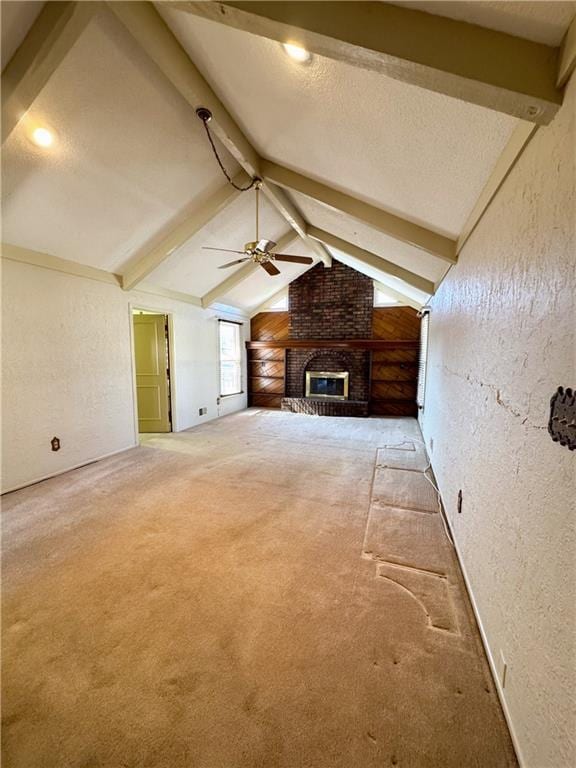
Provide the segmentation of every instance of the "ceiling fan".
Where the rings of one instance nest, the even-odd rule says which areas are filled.
[[[313,258],[287,254],[274,253],[273,250],[276,246],[275,241],[259,238],[259,195],[261,182],[257,181],[255,185],[256,199],[256,231],[255,240],[244,244],[244,250],[234,250],[204,246],[202,249],[239,254],[244,257],[219,266],[219,269],[225,269],[249,261],[259,265],[271,276],[279,275],[280,271],[273,262],[277,261],[304,264],[313,264]]]

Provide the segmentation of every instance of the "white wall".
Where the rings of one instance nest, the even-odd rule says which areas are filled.
[[[131,307],[155,310],[171,314],[173,335],[172,364],[175,398],[174,429],[182,430],[216,417],[246,407],[246,395],[225,399],[219,408],[218,325],[215,313],[186,303],[135,291],[125,293],[118,286],[4,259],[2,263],[3,293],[2,399],[3,435],[2,468],[2,492],[6,491],[133,446],[136,442],[131,334]],[[51,452],[50,440],[54,436],[61,438],[62,446],[59,452]],[[208,407],[207,415],[199,417],[198,409]],[[244,333],[248,338],[249,324],[247,320]]]
[[[565,104],[551,126],[539,129],[431,302],[429,360],[423,430],[454,534],[496,669],[501,672],[501,652],[508,666],[505,688],[502,693],[522,762],[530,768],[567,768],[576,764],[576,716],[574,698],[576,687],[576,547],[575,542],[576,454],[552,442],[547,431],[550,398],[558,385],[576,387],[575,290],[576,241],[575,234],[575,116],[576,82],[574,77]],[[455,512],[458,489],[463,491],[463,513]]]

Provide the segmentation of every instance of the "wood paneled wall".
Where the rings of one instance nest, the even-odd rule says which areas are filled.
[[[372,338],[392,340],[419,340],[420,334],[420,320],[417,315],[417,311],[410,307],[403,306],[399,307],[390,307],[374,308],[372,316]]]
[[[280,408],[285,391],[286,367],[286,349],[249,349],[248,354],[248,401],[251,406],[274,408]],[[289,338],[289,317],[288,312],[262,312],[251,319],[251,339],[255,341],[282,341]]]
[[[417,414],[416,397],[418,366],[418,348],[395,348],[372,351],[370,390],[370,412],[375,415],[402,416]],[[279,408],[286,389],[286,349],[251,349],[248,354],[249,376],[249,403],[256,406]],[[390,341],[418,341],[420,334],[420,321],[415,310],[409,307],[374,308],[372,316],[372,338]],[[284,341],[289,339],[289,312],[262,312],[251,320],[251,341]]]
[[[396,416],[417,416],[416,403],[419,349],[391,349],[374,351],[372,355],[370,397],[370,412],[375,415]],[[392,340],[409,340],[418,341],[420,336],[420,320],[415,309],[408,307],[373,308],[373,338]]]
[[[251,341],[259,341],[284,340],[289,339],[289,314],[286,310],[281,312],[262,312],[251,319]]]

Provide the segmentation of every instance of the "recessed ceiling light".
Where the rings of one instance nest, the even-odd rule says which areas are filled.
[[[32,136],[32,141],[39,146],[44,147],[48,147],[52,145],[54,138],[52,133],[46,128],[38,127],[33,131]]]
[[[311,53],[305,49],[300,46],[290,43],[283,43],[283,47],[286,52],[291,58],[300,63],[307,63],[312,57]]]

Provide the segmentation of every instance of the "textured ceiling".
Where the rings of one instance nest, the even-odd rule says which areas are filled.
[[[158,8],[215,91],[232,112],[262,155],[448,235],[457,236],[518,121],[514,118],[391,79],[383,75],[315,55],[309,65],[301,66],[288,57],[279,43],[218,24],[163,4]]]
[[[524,2],[520,0],[509,0],[501,1],[479,0],[464,2],[457,0],[422,0],[411,0],[407,2],[394,2],[393,5],[403,6],[475,24],[549,45],[558,46],[561,42],[568,26],[576,13],[576,2],[549,2],[545,0],[534,2]]]
[[[235,268],[220,270],[218,266],[243,256],[203,250],[201,246],[219,247],[238,250],[242,250],[245,243],[255,239],[255,193],[247,192],[238,197],[206,226],[172,254],[164,263],[151,274],[150,281],[164,288],[187,292],[197,296],[203,296],[233,272]],[[260,209],[260,236],[276,241],[290,229],[287,223],[261,194]]]
[[[207,145],[203,131],[191,108],[164,78],[108,11],[92,22],[8,140],[3,153],[3,241],[116,272],[134,255],[209,194],[225,183]],[[49,151],[38,149],[29,139],[30,128],[40,123],[54,131],[57,139]],[[237,168],[229,155],[223,153],[230,170]]]
[[[25,2],[13,2],[4,0],[0,3],[1,25],[1,65],[3,70],[23,40],[45,3],[32,0]]]
[[[225,183],[192,110],[103,5],[101,11],[69,53],[3,148],[3,241],[118,273],[133,263]],[[300,66],[287,57],[279,44],[193,16],[164,3],[156,5],[194,61],[261,155],[445,234],[457,236],[517,122],[513,118],[401,83],[381,75],[315,56],[309,65]],[[238,249],[254,237],[253,194],[241,195],[151,274],[145,282],[202,297],[234,271],[217,268],[235,256],[202,250],[202,244]],[[576,2],[397,2],[557,46],[576,9]],[[398,242],[301,194],[290,195],[309,222],[435,282],[444,276],[448,264],[413,247]],[[218,300],[250,311],[283,288],[307,266],[281,264],[281,274],[273,279],[259,270]],[[44,4],[32,2],[2,2],[2,63],[9,61]],[[428,296],[377,270],[368,268],[347,254],[330,249],[336,258],[422,303]],[[261,235],[277,240],[289,230],[286,221],[263,199]],[[28,137],[38,124],[53,130],[57,141],[48,151],[37,148]],[[285,251],[312,256],[298,238]],[[233,174],[239,167],[224,149],[223,160]]]
[[[414,288],[401,280],[397,278],[380,272],[369,266],[367,266],[348,254],[334,248],[328,248],[335,259],[363,273],[374,280],[390,287],[408,297],[424,305],[430,296],[419,289]]]
[[[290,194],[310,224],[333,234],[349,242],[431,280],[437,281],[444,275],[448,266],[447,262],[410,245],[401,242],[385,235],[316,201],[297,193]]]

